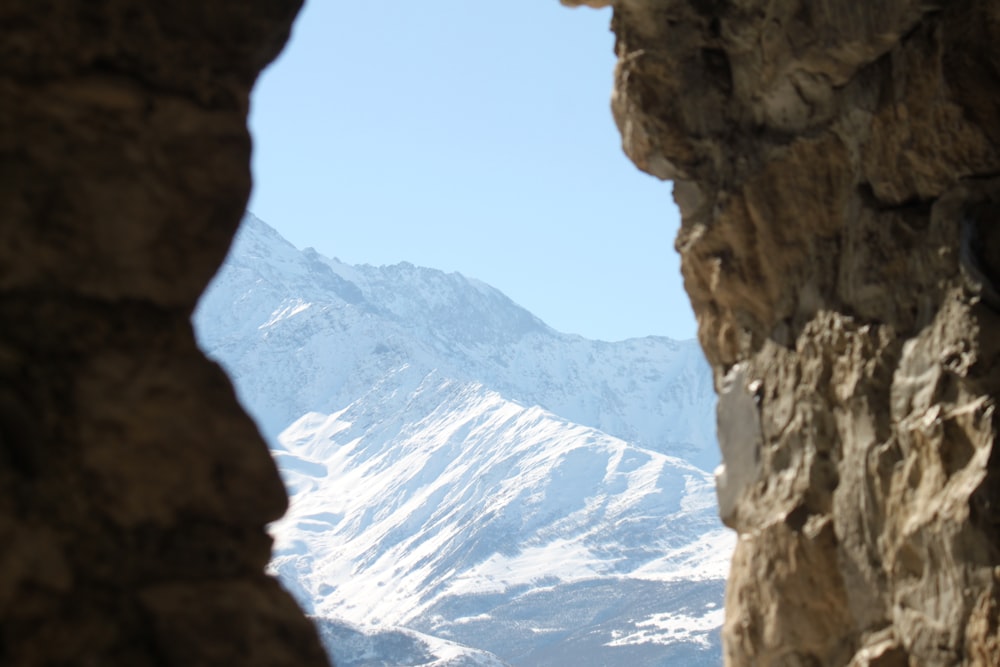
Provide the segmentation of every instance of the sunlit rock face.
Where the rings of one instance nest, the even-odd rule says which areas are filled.
[[[223,258],[249,192],[249,139],[245,124],[248,94],[258,72],[284,44],[298,0],[255,2],[47,2],[7,0],[0,8],[0,417],[0,665],[325,665],[315,632],[285,592],[263,572],[271,547],[264,525],[282,514],[286,497],[264,444],[236,401],[227,378],[197,350],[188,320],[198,296]]]
[[[1000,384],[1000,155],[1000,4],[984,0],[855,2],[619,0],[613,4],[618,60],[612,106],[628,154],[642,170],[670,180],[684,219],[678,239],[686,285],[698,317],[700,342],[715,370],[717,387],[730,398],[720,401],[720,428],[729,434],[719,477],[724,520],[740,534],[728,587],[725,651],[729,665],[1000,665],[1000,475],[1000,456],[994,452]]]

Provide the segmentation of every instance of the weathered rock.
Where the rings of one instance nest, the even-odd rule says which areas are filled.
[[[726,652],[730,665],[1000,665],[1000,454],[996,451],[1000,300],[1000,7],[986,0],[882,0],[877,2],[774,0],[564,0],[565,4],[613,5],[619,62],[612,105],[627,154],[645,171],[674,181],[684,221],[677,243],[704,350],[739,408],[722,419],[733,434],[728,459],[754,466],[729,479],[724,519],[741,534],[727,595]],[[135,0],[86,3],[10,0],[0,5],[0,347],[0,536],[0,664],[172,665],[323,664],[315,633],[262,569],[269,553],[263,525],[283,511],[283,492],[260,437],[235,402],[228,380],[196,350],[187,319],[200,291],[221,260],[249,192],[247,95],[256,75],[282,45],[300,0],[147,3]]]
[[[223,258],[250,191],[247,96],[259,70],[281,49],[300,1],[234,2],[112,0],[99,3],[8,0],[0,9],[0,357],[0,665],[325,665],[315,631],[283,590],[263,572],[271,547],[264,525],[282,514],[286,497],[265,445],[235,399],[229,380],[197,350],[188,320],[199,294]]]
[[[677,240],[687,289],[698,317],[700,341],[727,395],[755,395],[755,411],[745,399],[720,401],[720,422],[730,434],[726,447],[760,448],[759,454],[728,452],[744,469],[720,491],[725,521],[740,533],[727,594],[725,654],[730,665],[1000,665],[1000,453],[995,446],[1000,365],[1000,4],[983,0],[944,2],[909,0],[803,2],[796,0],[616,0],[613,4],[564,0],[565,4],[613,5],[618,59],[612,105],[626,152],[640,168],[672,180],[684,221]]]

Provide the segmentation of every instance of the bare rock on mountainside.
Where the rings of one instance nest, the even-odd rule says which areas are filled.
[[[641,169],[670,180],[684,219],[677,242],[687,289],[698,317],[700,341],[728,398],[719,404],[727,471],[721,476],[724,520],[741,534],[728,583],[724,649],[730,665],[999,665],[1000,467],[995,449],[1000,343],[998,300],[1000,217],[1000,5],[989,1],[723,2],[621,0],[613,4],[618,57],[612,106],[626,152]]]
[[[250,192],[247,98],[257,73],[279,52],[300,2],[291,0],[156,3],[127,0],[91,3],[6,0],[0,8],[0,451],[0,665],[11,666],[69,665],[199,666],[327,664],[315,630],[277,582],[263,573],[271,548],[265,525],[281,515],[287,502],[276,469],[256,428],[238,405],[228,379],[196,347],[189,319],[197,298],[224,257]]]

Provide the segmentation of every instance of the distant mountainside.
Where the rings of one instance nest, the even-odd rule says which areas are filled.
[[[715,401],[710,372],[696,342],[650,337],[609,343],[556,332],[494,288],[461,275],[403,264],[380,267],[347,265],[309,250],[299,251],[258,218],[247,215],[224,267],[204,296],[195,318],[201,344],[233,376],[243,401],[271,440],[306,411],[331,412],[352,402],[404,363],[424,373],[433,370],[459,381],[478,382],[521,404],[540,406],[572,422],[596,428],[640,446],[681,457],[699,467],[712,471],[719,461],[714,435]]]
[[[436,667],[509,667],[509,665],[490,653],[419,633],[405,628],[382,629],[367,627],[359,627],[341,620],[325,618],[317,618],[317,627],[322,643],[328,647],[335,647],[334,656],[336,667],[376,667],[417,666],[424,665]]]
[[[734,539],[717,518],[712,480],[701,467],[715,465],[714,402],[708,370],[695,344],[650,337],[610,344],[555,332],[494,289],[471,279],[409,265],[352,267],[291,246],[265,224],[248,215],[227,262],[194,315],[202,346],[233,375],[242,399],[268,436],[292,499],[290,512],[271,528],[276,540],[272,568],[314,618],[338,665],[719,665],[724,580]]]
[[[601,664],[628,657],[631,664],[649,664],[638,657],[666,635],[675,642],[710,648],[721,611],[721,580],[725,575],[731,538],[716,520],[712,481],[706,473],[675,458],[631,445],[593,429],[571,424],[537,407],[524,407],[478,385],[457,383],[433,373],[423,377],[403,369],[398,376],[333,415],[308,414],[281,435],[282,450],[276,454],[292,497],[292,511],[275,526],[275,568],[311,614],[326,617],[349,614],[370,624],[404,627],[489,650],[516,664],[544,664],[537,658],[557,643],[562,664]],[[654,624],[656,618],[674,617],[668,633]],[[675,595],[685,599],[684,613],[677,612],[669,601]]]

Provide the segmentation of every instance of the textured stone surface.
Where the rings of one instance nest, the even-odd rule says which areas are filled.
[[[325,665],[315,632],[282,589],[262,573],[271,547],[263,526],[283,513],[286,497],[264,443],[236,402],[228,379],[197,350],[188,320],[196,299],[218,266],[240,219],[249,189],[249,138],[245,124],[249,91],[258,72],[280,50],[300,1],[223,2],[111,0],[102,3],[8,0],[0,6],[0,367],[0,665]]]
[[[933,1],[617,0],[611,3],[564,0],[564,4],[613,5],[618,61],[612,105],[626,152],[641,169],[675,182],[674,193],[684,219],[677,242],[687,289],[699,320],[699,337],[727,399],[720,402],[720,424],[729,434],[727,447],[759,448],[759,461],[747,452],[726,455],[744,469],[726,472],[720,492],[726,523],[740,533],[728,588],[724,644],[729,665],[1000,665],[1000,455],[995,448],[1000,367],[1000,64],[1000,5],[986,0]]]
[[[877,2],[777,0],[564,0],[564,4],[613,5],[619,62],[612,105],[625,150],[641,169],[673,181],[684,222],[677,242],[703,348],[740,409],[721,417],[736,434],[743,419],[751,436],[730,438],[730,447],[753,446],[754,470],[732,477],[724,520],[741,534],[727,594],[726,657],[732,665],[1000,665],[1000,455],[995,450],[1000,347],[1000,7],[987,0],[881,0]],[[152,3],[132,0],[86,3],[8,0],[0,8],[0,378],[0,663],[106,665],[323,664],[315,632],[262,570],[270,546],[262,526],[283,511],[284,495],[263,444],[234,399],[228,380],[195,349],[187,319],[199,292],[220,262],[249,192],[247,95],[256,75],[282,45],[299,0]]]

